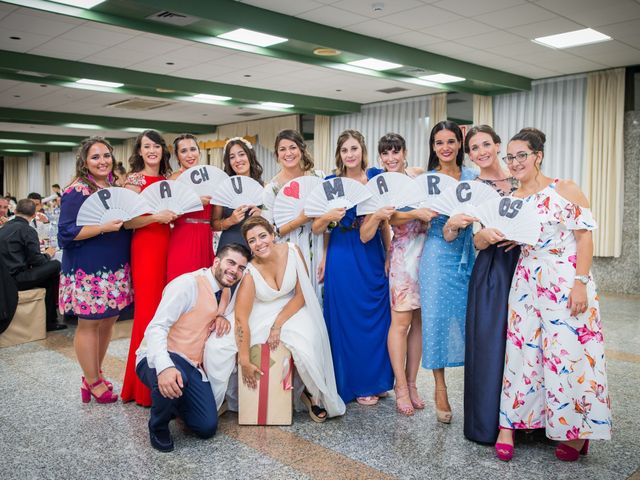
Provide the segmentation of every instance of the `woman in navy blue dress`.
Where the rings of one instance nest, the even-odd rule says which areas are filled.
[[[473,217],[460,214],[449,217],[440,214],[432,220],[420,262],[419,277],[423,332],[423,351],[422,364],[424,368],[433,370],[435,384],[435,406],[437,421],[450,424],[452,416],[445,380],[445,368],[464,365],[464,333],[468,284],[475,258],[472,229]],[[451,176],[456,180],[473,180],[476,176],[476,172],[463,166],[464,152],[462,146],[463,139],[461,130],[455,122],[443,121],[435,125],[431,132],[428,170]]]
[[[114,324],[123,309],[132,303],[132,293],[130,275],[130,252],[131,232],[124,230],[122,221],[111,221],[95,226],[77,226],[76,219],[80,208],[89,195],[100,189],[110,187],[115,184],[113,149],[107,141],[99,136],[82,141],[77,156],[75,180],[66,188],[62,198],[59,222],[58,241],[63,253],[59,295],[59,308],[63,314],[73,314],[78,316],[78,325],[74,339],[75,352],[83,372],[81,392],[83,402],[89,402],[92,395],[99,404],[116,402],[118,396],[112,393],[112,384],[102,377],[101,367],[109,345]]]
[[[474,235],[474,245],[479,250],[469,284],[466,323],[464,389],[464,434],[467,439],[481,443],[494,444],[498,434],[500,399],[503,375],[506,339],[509,294],[512,279],[521,248],[501,246],[504,236],[494,228],[483,228]],[[501,196],[509,195],[518,188],[518,181],[501,168],[498,156],[500,151],[500,138],[490,126],[482,125],[470,128],[465,139],[465,148],[470,158],[480,169],[478,180],[494,188]]]
[[[374,405],[393,385],[393,376],[386,343],[390,320],[389,286],[385,270],[385,257],[389,242],[388,218],[366,218],[356,215],[356,206],[348,210],[335,209],[314,220],[312,229],[315,234],[322,233],[333,224],[330,234],[324,267],[324,314],[332,350],[338,392],[345,403],[355,400],[362,405]],[[336,174],[328,177],[342,176],[366,184],[368,180],[383,171],[375,168],[367,169],[367,153],[363,135],[357,131],[347,130],[338,139],[336,153]]]

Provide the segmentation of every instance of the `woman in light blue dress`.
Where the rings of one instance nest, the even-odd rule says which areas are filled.
[[[450,217],[439,215],[431,221],[420,263],[419,275],[423,333],[423,351],[422,364],[424,368],[433,370],[435,382],[435,408],[438,421],[450,424],[452,414],[448,399],[445,380],[445,367],[463,366],[464,362],[465,346],[464,330],[465,326],[468,284],[475,258],[472,227],[473,217],[461,214]],[[471,180],[478,176],[476,172],[463,166],[462,132],[455,122],[443,121],[435,125],[431,132],[428,170],[451,176],[456,180]]]

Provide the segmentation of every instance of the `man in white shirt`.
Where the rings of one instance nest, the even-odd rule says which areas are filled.
[[[172,451],[174,447],[168,424],[174,416],[180,416],[191,430],[201,438],[210,438],[215,434],[218,419],[216,402],[202,366],[204,346],[209,334],[224,335],[230,331],[230,325],[219,309],[219,296],[223,289],[233,286],[240,280],[251,255],[246,247],[236,244],[230,244],[220,249],[212,267],[181,275],[168,284],[155,314],[147,328],[141,346],[137,352],[136,374],[151,389],[152,401],[149,424],[150,442],[155,449],[165,452]]]

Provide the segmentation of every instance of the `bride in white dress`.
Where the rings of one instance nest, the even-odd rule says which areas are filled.
[[[237,291],[233,313],[229,315],[238,348],[238,361],[244,383],[251,388],[256,388],[259,369],[249,361],[250,346],[267,342],[274,350],[281,341],[291,352],[301,384],[294,379],[295,391],[295,405],[299,409],[304,402],[313,421],[322,422],[328,417],[344,415],[345,405],[337,393],[332,357],[324,318],[298,247],[290,243],[276,244],[272,225],[263,217],[252,217],[245,222],[242,232],[254,256]],[[211,335],[205,351],[205,364],[217,402],[221,402],[234,366],[232,360],[232,350],[229,338],[216,339]]]

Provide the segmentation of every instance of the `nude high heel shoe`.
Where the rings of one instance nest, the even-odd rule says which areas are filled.
[[[438,391],[442,391],[447,392],[447,387],[436,388],[434,396],[434,408],[436,413],[437,421],[443,423],[450,424],[452,419],[452,411],[447,411],[437,409],[436,396]]]

